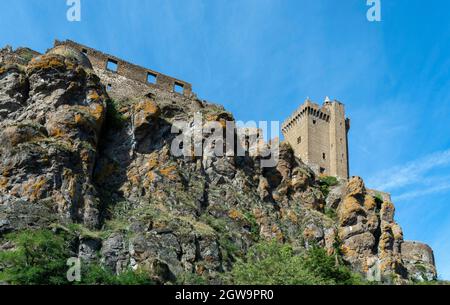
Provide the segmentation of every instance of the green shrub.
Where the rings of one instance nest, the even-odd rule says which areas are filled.
[[[97,264],[82,264],[81,273],[81,282],[76,282],[72,283],[67,280],[67,272],[69,268],[67,261],[73,254],[70,250],[71,242],[70,235],[66,234],[57,234],[49,230],[38,230],[32,231],[30,230],[8,235],[7,239],[12,242],[15,246],[13,250],[6,250],[0,251],[0,281],[20,285],[46,285],[95,284],[118,285],[140,285],[153,284],[148,275],[142,272],[129,270],[117,275],[107,269]]]
[[[325,215],[334,220],[336,220],[338,216],[337,217],[337,213],[335,209],[331,208],[325,208]]]
[[[13,284],[31,285],[38,284],[54,284],[58,285],[67,283],[66,274],[67,268],[66,263],[70,255],[68,243],[63,235],[58,235],[48,230],[40,230],[36,231],[23,231],[19,233],[7,235],[7,239],[15,244],[14,250],[6,250],[0,251],[0,263],[2,267],[0,274],[0,280]]]
[[[139,271],[128,270],[117,275],[108,269],[101,266],[97,264],[92,264],[86,266],[82,272],[81,277],[81,281],[77,284],[88,285],[153,285],[154,283],[149,277],[146,273]]]
[[[250,227],[250,232],[254,240],[257,241],[259,237],[260,227],[255,217],[252,213],[248,212],[244,212],[246,213],[243,213],[244,219],[249,223]]]
[[[330,187],[335,186],[338,184],[338,181],[336,177],[330,176],[323,176],[319,178],[319,183],[320,189],[324,196],[327,197],[330,191]]]
[[[322,176],[324,177],[320,177],[319,180],[320,183],[323,184],[327,185],[331,187],[332,186],[336,186],[338,183],[338,181],[336,177],[332,176]]]
[[[376,193],[374,197],[376,203],[381,206],[381,205],[384,201],[382,195],[380,193]]]
[[[338,284],[342,285],[355,284],[362,284],[363,282],[360,277],[354,274],[346,266],[337,266],[335,258],[328,256],[323,248],[314,247],[297,255],[289,245],[283,245],[276,242],[261,242],[250,248],[244,260],[238,261],[234,266],[230,275],[224,278],[230,279],[234,284],[247,285],[329,285]]]
[[[178,276],[177,280],[177,284],[180,285],[206,285],[208,284],[207,280],[203,277],[194,273],[190,272],[186,272]]]

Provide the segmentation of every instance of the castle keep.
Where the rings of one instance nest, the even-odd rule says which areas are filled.
[[[311,167],[316,173],[320,174],[348,179],[349,175],[348,148],[347,134],[350,127],[350,120],[345,117],[345,109],[343,104],[337,101],[332,101],[327,98],[322,107],[312,102],[308,98],[282,125],[282,132],[285,138],[292,147],[296,156],[298,157]]]

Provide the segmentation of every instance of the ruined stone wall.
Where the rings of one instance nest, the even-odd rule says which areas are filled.
[[[282,128],[283,135],[288,143],[292,146],[294,153],[312,168],[317,174],[321,174],[340,177],[347,179],[349,174],[348,167],[347,134],[350,122],[345,119],[345,112],[344,105],[336,101],[326,101],[322,107],[307,100],[292,116],[283,123]]]
[[[55,41],[55,46],[66,45],[82,52],[88,57],[92,64],[97,75],[101,78],[102,82],[106,87],[112,97],[117,98],[122,98],[140,95],[145,95],[149,92],[155,91],[163,91],[186,97],[193,97],[192,88],[191,84],[186,82],[163,74],[153,70],[141,67],[125,61],[112,55],[106,54],[99,51],[72,41],[68,40],[64,41]],[[114,66],[114,69],[108,68],[108,65]]]

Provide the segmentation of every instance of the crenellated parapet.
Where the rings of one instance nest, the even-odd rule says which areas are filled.
[[[349,175],[348,160],[347,134],[350,127],[350,121],[345,116],[344,105],[338,101],[327,98],[321,106],[308,99],[282,124],[282,131],[285,138],[293,149],[295,154],[312,168],[317,174],[324,175],[334,176],[347,179]]]
[[[317,104],[307,100],[304,104],[295,111],[288,119],[283,122],[282,127],[282,132],[286,132],[293,128],[307,115],[315,118],[319,120],[322,120],[329,124],[330,120],[330,111],[325,107],[321,107]]]

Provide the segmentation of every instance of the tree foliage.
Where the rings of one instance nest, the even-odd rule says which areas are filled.
[[[345,266],[336,265],[336,259],[328,255],[324,249],[317,247],[313,247],[301,253],[295,253],[291,246],[281,244],[275,242],[261,242],[250,248],[244,260],[237,262],[234,266],[228,278],[235,284],[278,285],[341,285],[362,284],[363,282],[359,276],[354,274]]]
[[[67,272],[69,268],[66,261],[73,255],[70,250],[73,239],[67,234],[57,234],[49,230],[37,230],[33,231],[29,230],[18,233],[10,234],[6,238],[14,245],[12,249],[4,250],[0,251],[0,281],[20,285],[62,285],[79,284],[92,285],[96,284],[103,285],[137,285],[154,284],[148,275],[142,272],[129,270],[121,273],[117,275],[106,268],[101,266],[97,263],[86,264],[82,264],[81,273],[81,281],[72,283],[67,280]]]
[[[70,247],[63,235],[59,235],[47,230],[33,231],[24,231],[20,233],[11,234],[6,238],[14,244],[14,249],[8,250],[0,251],[0,263],[2,267],[0,274],[0,280],[13,284],[33,285],[38,284],[63,284],[67,282],[66,275],[67,268],[66,264],[66,260],[70,255],[69,251]]]

